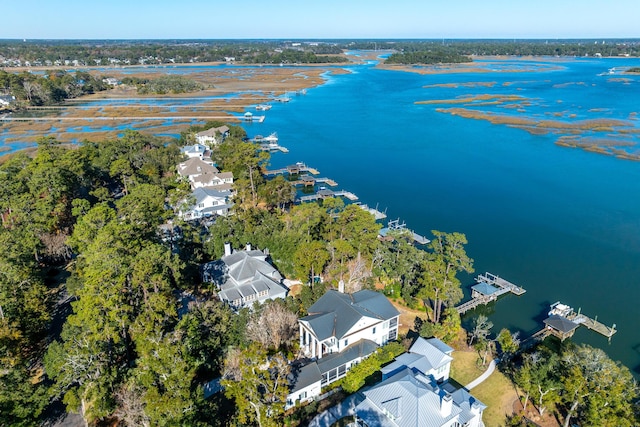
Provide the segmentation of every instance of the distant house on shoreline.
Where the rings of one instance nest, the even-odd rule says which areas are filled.
[[[196,133],[195,137],[197,142],[200,144],[208,145],[210,146],[219,144],[223,142],[225,138],[229,135],[230,130],[228,126],[224,125],[219,127],[211,128],[201,132]]]

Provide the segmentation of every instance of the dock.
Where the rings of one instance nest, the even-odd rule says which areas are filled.
[[[357,205],[362,209],[368,212],[374,216],[375,220],[381,220],[387,218],[386,211],[384,212],[378,210],[378,206],[376,204],[376,208],[372,208],[365,204],[358,203],[355,204]]]
[[[251,113],[252,112],[247,112],[242,116],[237,118],[239,119],[246,122],[256,122],[261,123],[265,120],[265,116],[256,116]]]
[[[479,275],[476,279],[476,285],[472,286],[472,298],[464,303],[456,307],[459,314],[463,314],[468,311],[474,309],[480,305],[484,305],[497,300],[499,296],[503,295],[510,292],[518,296],[523,295],[526,291],[525,289],[489,272]]]
[[[358,197],[353,193],[343,190],[334,191],[327,189],[322,189],[314,194],[304,196],[300,197],[297,201],[302,202],[308,202],[315,201],[328,198],[337,197],[343,197],[348,199],[352,201],[357,201]]]
[[[594,319],[582,313],[580,308],[577,313],[569,306],[558,301],[556,303],[552,304],[549,313],[550,318],[554,316],[560,317],[568,320],[579,326],[583,326],[604,336],[610,339],[617,331],[615,323],[610,328],[597,320],[597,315]]]
[[[278,144],[268,143],[270,144],[259,144],[259,149],[263,151],[267,151],[272,152],[279,151],[284,153],[288,153],[289,151],[287,148]]]
[[[382,239],[386,239],[389,232],[396,231],[404,232],[409,234],[413,241],[419,244],[424,245],[431,241],[424,236],[423,236],[416,233],[412,230],[408,230],[404,222],[400,223],[399,219],[394,220],[390,220],[387,227],[382,228],[379,233],[379,235]]]
[[[525,293],[526,291],[525,289],[514,284],[498,276],[488,272],[483,275],[483,274],[478,275],[476,281],[480,282],[484,282],[496,287],[499,288],[498,296],[510,292],[519,296]]]
[[[274,175],[282,174],[297,175],[304,172],[309,173],[313,175],[318,175],[319,171],[313,168],[309,167],[301,162],[295,163],[297,164],[286,166],[288,167],[272,170],[264,170],[263,174],[267,176]]]
[[[291,185],[297,186],[302,185],[306,187],[313,187],[317,183],[322,183],[334,187],[338,185],[337,182],[329,178],[324,177],[316,178],[312,176],[308,175],[304,175],[300,177],[300,179],[295,181],[291,181]]]

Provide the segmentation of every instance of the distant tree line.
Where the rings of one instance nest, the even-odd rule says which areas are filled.
[[[461,63],[472,62],[471,58],[467,56],[461,55],[455,52],[450,52],[438,49],[439,50],[421,51],[413,52],[395,53],[385,60],[385,63],[390,64],[428,64]]]
[[[152,79],[133,77],[126,77],[121,80],[122,84],[135,85],[139,94],[173,94],[195,92],[204,89],[204,85],[182,76],[167,75]]]
[[[109,87],[102,79],[85,72],[79,71],[71,73],[60,70],[48,71],[43,76],[25,72],[17,74],[0,70],[0,92],[10,93],[19,101],[30,106],[40,106],[57,104],[69,99],[105,90]]]

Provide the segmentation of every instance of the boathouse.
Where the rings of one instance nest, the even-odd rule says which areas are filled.
[[[580,325],[570,320],[565,317],[554,314],[543,321],[549,333],[557,337],[562,341],[572,336]]]

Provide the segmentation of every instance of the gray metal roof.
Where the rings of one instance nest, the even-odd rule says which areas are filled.
[[[406,369],[363,392],[370,404],[365,406],[361,404],[356,407],[356,413],[366,421],[368,417],[377,421],[369,426],[385,425],[381,416],[393,420],[398,427],[436,427],[447,425],[461,413],[462,409],[453,402],[451,412],[447,415],[442,415],[441,408],[441,401],[447,393],[438,387],[433,380],[415,373],[409,369]],[[384,409],[389,415],[384,415]],[[396,415],[391,411],[395,411]]]
[[[475,406],[476,410],[482,412],[488,407],[486,405],[477,399],[466,390],[463,388],[461,388],[452,393],[453,400],[456,405],[460,407],[462,411],[460,414],[459,422],[464,425],[471,420],[477,415],[472,412],[472,406]]]
[[[322,341],[331,337],[341,338],[363,317],[368,317],[384,321],[400,315],[398,311],[383,294],[369,290],[363,290],[350,295],[333,290],[329,290],[315,303],[308,309],[309,315],[299,320],[308,322],[317,338]]]
[[[436,369],[452,361],[453,359],[450,355],[444,352],[422,337],[419,337],[410,348],[410,352],[424,356],[431,368],[432,369]],[[421,371],[427,375],[428,371]],[[446,346],[443,342],[442,344]]]
[[[483,295],[488,296],[493,294],[499,291],[499,289],[485,282],[479,282],[479,283],[473,286],[472,285],[472,290],[476,290],[475,291],[480,293]]]

